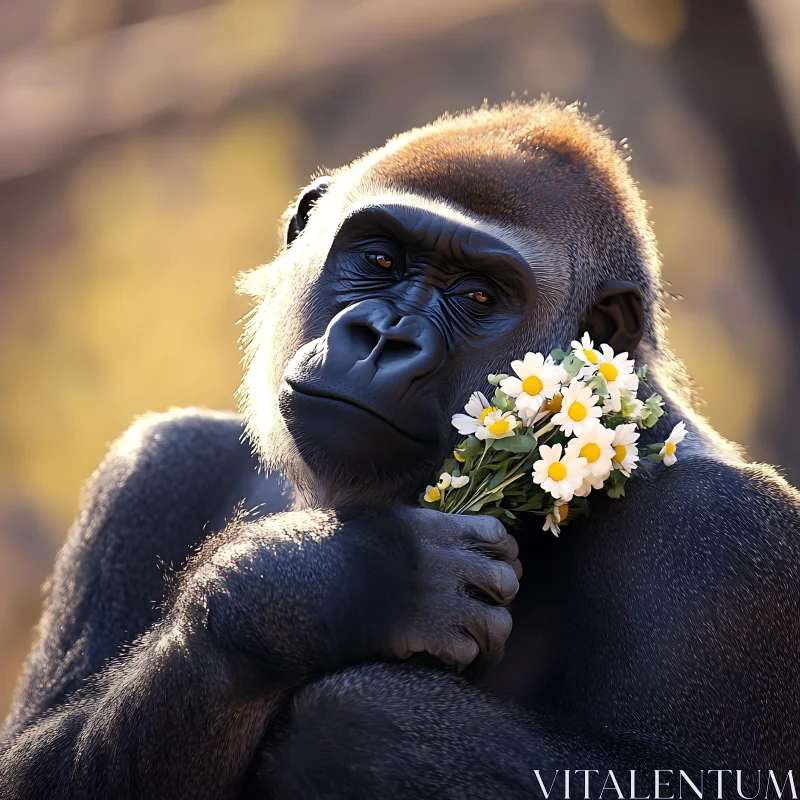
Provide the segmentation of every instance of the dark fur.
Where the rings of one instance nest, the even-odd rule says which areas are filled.
[[[693,412],[682,371],[664,343],[657,256],[640,199],[613,144],[576,110],[541,103],[485,110],[412,132],[334,176],[306,224],[294,226],[291,250],[246,280],[251,292],[283,305],[281,333],[266,302],[252,317],[245,403],[260,459],[243,443],[244,421],[236,416],[190,411],[143,418],[116,444],[87,487],[83,510],[58,560],[46,608],[8,720],[0,763],[0,798],[118,797],[540,797],[533,770],[629,768],[793,768],[800,745],[800,552],[798,494],[769,467],[748,464]],[[530,348],[567,345],[607,279],[634,281],[642,291],[647,327],[636,358],[650,363],[670,412],[652,439],[683,418],[691,431],[677,465],[631,483],[623,501],[593,500],[591,518],[573,523],[557,541],[528,523],[516,534],[526,572],[514,605],[514,629],[501,664],[460,677],[429,664],[385,662],[382,641],[413,608],[413,580],[422,553],[405,534],[405,514],[370,497],[370,507],[286,512],[292,501],[280,474],[264,475],[260,465],[284,469],[311,502],[320,488],[304,476],[279,420],[265,413],[287,359],[327,321],[315,319],[313,242],[327,234],[337,202],[383,187],[403,187],[515,227],[539,229],[568,261],[570,291],[528,331]]]

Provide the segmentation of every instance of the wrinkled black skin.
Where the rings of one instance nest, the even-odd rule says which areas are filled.
[[[288,366],[281,395],[281,409],[305,462],[313,473],[337,471],[343,482],[363,482],[363,462],[393,474],[412,468],[417,479],[408,481],[414,495],[452,443],[449,421],[456,405],[450,392],[455,379],[479,381],[472,373],[489,346],[502,352],[519,336],[536,304],[536,282],[531,268],[508,244],[469,226],[457,226],[437,215],[404,206],[375,205],[359,211],[345,219],[334,241],[317,287],[322,319],[331,320],[323,334],[300,349]],[[304,433],[322,417],[327,421],[325,438]],[[370,262],[379,253],[392,259],[389,269]],[[480,290],[493,298],[482,305],[468,296]]]
[[[769,470],[696,454],[631,485],[624,502],[597,500],[590,522],[576,521],[559,541],[540,534],[538,521],[517,533],[526,574],[514,604],[514,632],[498,665],[505,635],[472,641],[474,662],[462,678],[424,654],[404,663],[392,637],[426,612],[415,604],[427,551],[418,531],[446,531],[453,518],[388,505],[291,512],[281,476],[263,476],[243,439],[239,417],[201,413],[175,413],[138,423],[135,445],[112,451],[89,485],[85,506],[57,563],[49,604],[7,725],[0,765],[0,798],[134,797],[541,797],[533,769],[794,768],[800,747],[800,610],[797,494]],[[480,372],[486,343],[507,349],[535,311],[536,286],[520,257],[502,243],[473,237],[475,256],[452,256],[469,243],[437,220],[420,215],[434,246],[413,243],[415,223],[385,209],[342,229],[320,286],[332,304],[322,347],[305,347],[288,367],[280,403],[304,461],[312,472],[359,476],[374,457],[377,470],[389,470],[373,440],[389,441],[396,470],[411,475],[453,443],[442,439],[455,404],[446,389],[470,371]],[[586,324],[618,349],[635,349],[639,307],[635,286],[608,285]],[[368,272],[369,237],[382,213],[382,225],[403,226],[407,242],[412,281]],[[477,577],[458,607],[487,614],[502,628],[503,611],[488,599],[497,588]],[[502,563],[474,551],[499,532],[484,518],[468,546],[444,549],[485,569]],[[490,312],[465,296],[470,291],[498,292],[479,267],[488,253],[501,264],[502,297]],[[310,438],[307,430],[324,417],[330,438]],[[292,220],[290,236],[303,229],[303,217]]]

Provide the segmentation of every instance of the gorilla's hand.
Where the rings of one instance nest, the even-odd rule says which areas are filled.
[[[405,658],[416,652],[426,652],[462,670],[480,653],[498,658],[511,628],[510,614],[499,605],[510,603],[518,588],[517,544],[498,521],[489,517],[453,516],[430,510],[391,506],[293,512],[252,520],[238,520],[204,546],[187,569],[177,593],[174,612],[229,663],[248,664],[256,680],[293,686],[316,673],[380,657]]]
[[[458,516],[425,509],[406,509],[403,515],[416,545],[418,556],[413,597],[409,611],[393,630],[386,655],[403,659],[414,653],[426,652],[461,671],[481,653],[491,661],[499,660],[512,627],[511,615],[503,606],[509,604],[517,593],[521,572],[517,543],[496,518],[485,516]]]

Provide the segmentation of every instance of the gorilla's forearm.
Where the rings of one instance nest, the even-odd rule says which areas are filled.
[[[241,777],[259,741],[272,708],[279,702],[279,692],[246,695],[237,684],[228,665],[205,646],[195,647],[182,630],[169,623],[150,631],[125,657],[107,668],[88,688],[32,724],[6,742],[0,754],[0,797],[18,800],[47,797],[54,799],[78,797],[154,798],[168,796],[235,798]]]
[[[377,664],[346,669],[307,685],[293,697],[285,726],[270,736],[253,776],[252,797],[311,798],[391,797],[399,800],[423,798],[499,798],[510,800],[546,797],[554,780],[551,797],[570,797],[563,784],[565,769],[617,770],[682,767],[693,764],[693,758],[678,759],[664,748],[654,753],[643,740],[591,737],[572,731],[543,716],[531,717],[513,706],[479,690],[452,674],[408,664]],[[572,797],[583,797],[583,780],[577,773],[573,775]]]
[[[43,715],[19,715],[0,754],[0,797],[160,797],[166,792],[195,797],[233,797],[265,728],[287,694],[316,675],[377,655],[380,639],[402,605],[413,572],[411,551],[389,520],[383,518],[380,532],[368,514],[356,519],[327,512],[293,512],[249,521],[238,518],[205,545],[185,569],[161,618],[133,646],[61,703],[52,704]],[[39,681],[59,671],[55,662],[42,665]]]

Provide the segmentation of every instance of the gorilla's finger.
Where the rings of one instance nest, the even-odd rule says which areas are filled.
[[[455,638],[452,645],[452,653],[453,661],[444,663],[451,663],[459,673],[464,671],[475,659],[480,654],[480,649],[478,644],[475,639],[467,635],[462,635]]]
[[[505,541],[509,535],[500,520],[494,517],[488,516],[470,516],[467,523],[471,529],[473,534],[478,541],[489,544],[499,544]]]
[[[482,653],[492,653],[502,649],[511,632],[513,623],[511,615],[506,608],[490,606],[476,601],[471,601],[471,607],[468,621],[464,626],[466,631],[475,639]]]
[[[489,559],[482,555],[472,553],[462,559],[459,565],[459,577],[466,585],[476,588],[502,605],[510,603],[517,594],[519,587],[519,581],[513,566],[506,562]]]
[[[519,553],[519,547],[516,540],[497,519],[490,517],[483,517],[489,524],[475,525],[472,532],[475,546],[482,551],[493,556],[510,562],[515,560]]]

